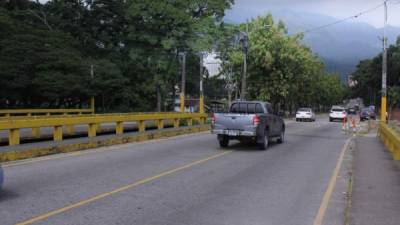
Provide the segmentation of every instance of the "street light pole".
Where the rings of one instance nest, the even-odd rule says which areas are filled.
[[[247,52],[244,53],[243,70],[242,82],[241,95],[241,99],[243,102],[246,98],[247,80],[246,81],[247,77]]]
[[[386,122],[387,107],[387,39],[386,35],[387,17],[387,0],[385,0],[384,5],[384,26],[383,43],[383,47],[382,66],[382,88],[381,107],[381,120],[382,122]]]
[[[243,71],[241,93],[241,99],[243,102],[246,98],[247,86],[247,60],[249,40],[248,33],[248,20],[246,23],[246,34],[245,32],[242,38],[242,42],[244,54],[243,65]]]
[[[90,100],[90,107],[93,115],[95,112],[95,99],[93,95]],[[94,66],[95,65],[91,64],[91,68],[90,73],[92,81],[93,83],[94,75]]]
[[[203,64],[203,58],[204,56],[202,52],[200,52],[200,92],[199,109],[200,113],[204,113],[205,112],[204,105],[204,97],[203,80],[203,73],[204,69]]]
[[[180,112],[185,112],[185,86],[186,80],[185,82],[186,76],[186,52],[182,53],[182,75],[181,86],[180,103]]]
[[[246,100],[247,88],[247,62],[249,47],[249,34],[248,21],[246,21],[246,32],[241,32],[241,37],[242,47],[244,52],[243,67],[243,72],[241,90],[241,94],[240,98],[242,101]],[[273,25],[264,25],[262,28],[262,29],[271,27]]]

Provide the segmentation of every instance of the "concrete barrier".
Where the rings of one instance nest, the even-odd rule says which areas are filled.
[[[388,125],[384,123],[380,123],[378,133],[378,135],[382,141],[386,146],[391,153],[394,160],[400,160],[400,134],[396,131],[388,126]]]

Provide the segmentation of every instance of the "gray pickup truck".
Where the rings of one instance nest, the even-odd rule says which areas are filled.
[[[230,140],[234,139],[242,141],[251,141],[256,143],[260,149],[265,150],[272,139],[276,139],[278,143],[283,143],[285,131],[285,124],[281,116],[274,113],[270,103],[258,101],[239,101],[233,103],[230,107],[229,113],[215,113],[212,118],[212,133],[218,135],[218,139],[221,147],[227,147]]]

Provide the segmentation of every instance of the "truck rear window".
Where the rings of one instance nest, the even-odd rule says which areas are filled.
[[[232,104],[230,112],[232,113],[245,114],[250,114],[263,113],[263,111],[262,106],[258,103],[236,103]]]

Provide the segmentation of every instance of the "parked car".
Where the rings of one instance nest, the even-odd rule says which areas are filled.
[[[370,108],[369,107],[367,108],[362,109],[361,113],[360,114],[360,120],[362,121],[372,119],[376,119],[376,115],[374,111]]]
[[[2,168],[0,164],[0,191],[2,189],[4,180],[4,173]]]
[[[278,143],[284,142],[285,124],[281,117],[283,113],[274,113],[270,103],[258,101],[240,101],[232,103],[230,107],[229,113],[214,113],[212,120],[212,133],[217,135],[221,147],[226,147],[229,145],[229,141],[234,139],[244,141],[249,141],[257,143],[258,147],[263,150],[267,148],[271,140],[276,139]]]
[[[296,121],[310,121],[315,122],[316,118],[315,114],[312,110],[311,108],[301,108],[297,110],[296,115]]]
[[[329,116],[329,121],[331,122],[336,120],[340,120],[341,122],[345,117],[346,119],[347,114],[345,108],[343,107],[337,106],[333,106],[331,110]]]

